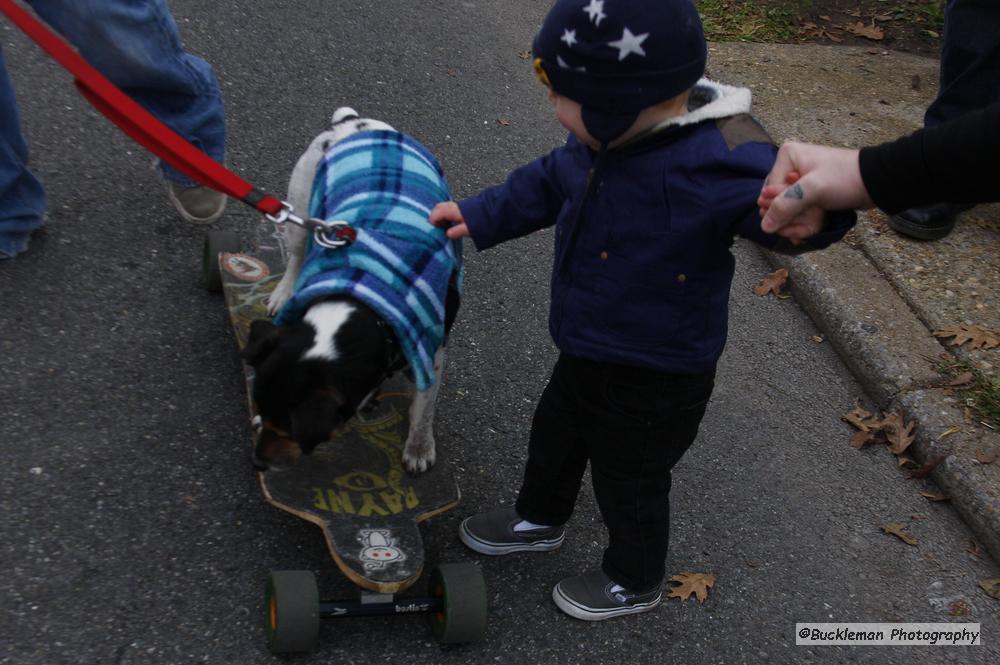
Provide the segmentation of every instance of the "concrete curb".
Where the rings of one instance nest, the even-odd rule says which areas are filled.
[[[833,345],[851,371],[883,410],[899,410],[907,421],[916,420],[915,440],[909,449],[921,464],[941,455],[945,459],[931,472],[931,478],[944,492],[994,559],[1000,563],[1000,464],[982,465],[974,458],[978,449],[1000,446],[1000,434],[965,422],[961,402],[942,389],[943,380],[933,361],[947,351],[863,253],[842,242],[823,251],[793,257],[763,252],[773,266],[787,269],[792,293]]]

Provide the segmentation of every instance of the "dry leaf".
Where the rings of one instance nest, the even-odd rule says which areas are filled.
[[[865,38],[878,41],[883,40],[885,35],[884,30],[873,24],[871,25],[866,25],[861,21],[843,26],[847,31]]]
[[[818,344],[822,343],[826,340],[823,336],[819,335],[815,335],[811,337],[812,341],[813,341]]]
[[[852,16],[857,17],[861,17],[862,13],[860,8],[856,8],[858,9],[847,11],[846,13]]]
[[[1000,458],[1000,448],[995,448],[991,450],[981,449],[976,450],[975,457],[980,464],[987,465],[991,464]]]
[[[518,57],[523,60],[527,60],[531,58],[531,54],[530,50],[526,50],[524,51],[518,52]]]
[[[764,296],[771,292],[776,296],[782,296],[781,289],[786,285],[788,277],[788,271],[782,268],[766,276],[757,287],[752,290],[757,296]]]
[[[990,578],[979,581],[979,586],[990,596],[996,599],[1000,600],[1000,578]]]
[[[873,16],[873,20],[886,22],[892,20],[894,16],[887,14],[881,14]]]
[[[949,497],[942,492],[931,492],[922,490],[918,493],[924,497],[931,501],[936,502],[940,502],[949,500]]]
[[[820,15],[819,18],[823,20],[828,22],[832,20],[830,16],[824,15]]]
[[[908,475],[908,478],[913,479],[922,479],[926,477],[945,459],[945,455],[939,455],[933,457]]]
[[[509,126],[511,122],[503,118],[499,118],[496,120],[497,124],[504,126]]]
[[[1000,332],[995,329],[986,329],[975,325],[969,326],[961,325],[932,332],[934,336],[939,338],[954,337],[951,343],[954,346],[961,346],[970,341],[971,349],[990,349],[1000,346]]]
[[[693,593],[701,604],[707,599],[708,589],[713,588],[716,578],[714,575],[699,573],[682,573],[672,576],[670,579],[679,583],[679,585],[671,589],[668,597],[676,597],[686,601]]]
[[[919,466],[919,464],[911,458],[904,455],[897,456],[897,467],[915,468]]]
[[[871,431],[859,430],[851,438],[850,445],[856,449],[860,449],[875,441],[875,433]]]
[[[888,523],[879,526],[887,534],[894,535],[904,542],[912,546],[916,546],[918,541],[905,531],[906,525],[901,523]]]
[[[975,380],[975,376],[973,372],[964,372],[953,379],[948,385],[957,387],[967,385],[971,383]]]
[[[892,413],[883,420],[883,427],[892,453],[898,455],[905,451],[913,442],[915,438],[912,432],[916,423],[912,422],[907,425],[901,416],[897,413]]]
[[[880,429],[878,420],[873,419],[873,414],[867,411],[858,404],[856,404],[855,408],[847,414],[841,417],[857,429],[866,432],[876,429]]]

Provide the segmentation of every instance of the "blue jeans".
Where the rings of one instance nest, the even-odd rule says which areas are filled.
[[[64,36],[92,65],[137,102],[216,161],[224,161],[225,130],[223,108],[217,81],[209,63],[183,51],[175,22],[164,0],[26,0],[39,17]],[[13,89],[0,51],[0,214],[0,258],[11,257],[26,249],[31,231],[42,225],[45,208],[45,195],[40,183],[27,169],[28,151],[22,133]],[[198,184],[164,164],[160,170],[166,180],[186,186]]]
[[[941,54],[939,94],[925,112],[925,126],[933,126],[958,117],[970,111],[980,109],[1000,100],[1000,3],[996,0],[948,0],[945,11],[945,25]]]

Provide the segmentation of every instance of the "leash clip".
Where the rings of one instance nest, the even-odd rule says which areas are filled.
[[[264,214],[265,218],[278,226],[288,223],[294,224],[312,232],[314,240],[319,246],[330,249],[337,249],[352,244],[358,235],[349,222],[341,220],[325,221],[315,218],[304,219],[294,213],[294,207],[289,203],[282,200],[282,208],[276,215]]]

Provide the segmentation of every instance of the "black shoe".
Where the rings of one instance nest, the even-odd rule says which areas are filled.
[[[909,209],[895,215],[890,216],[888,224],[891,228],[902,235],[923,240],[936,240],[947,236],[953,229],[959,214],[972,207],[968,205],[945,203],[940,203],[928,206]]]
[[[541,552],[555,550],[562,544],[564,537],[564,526],[550,526],[526,531],[514,532],[514,526],[522,521],[513,507],[505,507],[464,519],[459,528],[460,540],[467,546],[475,551],[489,555],[502,555],[516,552],[531,551]]]
[[[591,621],[597,621],[624,615],[651,611],[660,604],[662,596],[659,586],[644,592],[636,592],[625,589],[613,581],[601,570],[595,570],[582,575],[565,579],[558,583],[553,589],[552,596],[555,603],[562,611],[574,618]]]

